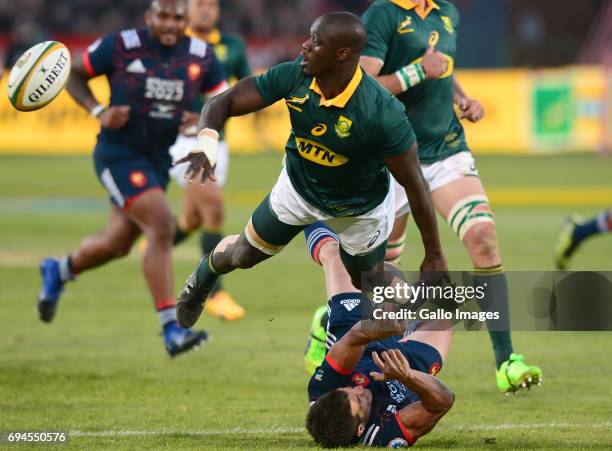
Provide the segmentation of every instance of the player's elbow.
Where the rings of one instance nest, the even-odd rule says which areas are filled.
[[[439,413],[442,415],[446,414],[449,410],[453,407],[455,399],[455,393],[450,390],[446,390],[446,393],[444,393],[443,398],[439,404],[439,409],[437,413]]]

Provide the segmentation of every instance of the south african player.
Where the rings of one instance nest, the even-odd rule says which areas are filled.
[[[223,137],[219,142],[215,172],[216,181],[203,184],[187,184],[184,177],[188,164],[177,165],[172,168],[170,173],[173,178],[184,190],[181,213],[177,219],[176,232],[174,241],[175,245],[183,241],[194,231],[201,227],[200,247],[203,255],[208,254],[223,239],[224,215],[224,206],[222,189],[227,179],[229,164],[229,150]],[[217,27],[220,11],[219,0],[188,0],[188,28],[186,34],[203,40],[212,48],[223,69],[226,79],[231,83],[251,75],[245,44],[239,37],[222,32]],[[223,287],[220,278],[205,306],[210,315],[229,321],[240,319],[246,312]],[[176,142],[169,150],[174,161],[184,158],[197,144],[194,127],[191,135],[180,134]],[[203,104],[203,97],[197,103],[197,111],[201,111]]]
[[[207,258],[203,258],[179,295],[177,309],[179,321],[183,325],[196,323],[203,309],[203,304],[219,276],[239,268],[249,268],[275,255],[308,225],[318,221],[329,222],[338,231],[342,261],[356,287],[362,287],[362,272],[372,273],[368,288],[389,283],[383,270],[386,244],[394,218],[394,191],[390,189],[390,171],[410,194],[411,206],[423,240],[426,255],[420,269],[425,273],[446,275],[447,267],[440,245],[434,210],[418,162],[415,136],[399,102],[372,78],[363,73],[359,65],[359,58],[366,41],[366,32],[359,18],[349,13],[331,13],[316,20],[297,60],[275,66],[263,75],[242,80],[225,93],[205,105],[200,121],[199,148],[178,162],[190,161],[189,176],[203,181],[211,175],[215,164],[218,132],[229,117],[251,113],[283,99],[289,110],[292,129],[286,148],[286,165],[272,191],[255,211],[242,234],[225,238]]]
[[[414,128],[418,142],[420,162],[431,192],[433,204],[464,244],[473,263],[476,283],[488,286],[487,293],[503,306],[500,321],[488,322],[497,366],[497,385],[502,392],[515,391],[521,387],[519,381],[507,376],[516,372],[507,370],[511,366],[523,368],[518,373],[529,372],[534,380],[541,380],[541,371],[538,367],[525,365],[522,355],[513,353],[509,320],[508,289],[497,240],[493,213],[468,146],[460,119],[478,122],[484,116],[484,109],[480,103],[466,95],[453,75],[459,20],[458,11],[451,2],[443,0],[379,0],[372,4],[362,17],[367,29],[368,42],[361,59],[361,65],[404,104],[407,116]],[[389,240],[387,260],[397,261],[402,251],[409,205],[404,191],[398,187],[396,197],[396,222]],[[454,112],[455,103],[460,111],[459,118]]]

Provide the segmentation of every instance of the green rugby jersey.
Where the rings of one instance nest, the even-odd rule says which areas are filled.
[[[333,99],[325,99],[315,78],[304,74],[300,65],[301,57],[294,61],[278,65],[254,79],[266,106],[283,98],[289,111],[292,128],[286,147],[286,168],[293,186],[308,203],[333,216],[356,216],[366,213],[382,203],[389,190],[389,174],[383,159],[400,155],[412,147],[417,140],[405,115],[403,105],[386,91],[374,78],[368,76],[358,67],[351,80],[343,92]]]
[[[457,46],[457,31],[459,23],[459,14],[452,2],[441,0],[427,0],[427,8],[423,10],[410,0],[376,0],[364,14],[362,19],[366,26],[368,43],[362,55],[377,58],[384,62],[380,75],[392,74],[404,66],[420,61],[430,44],[434,44],[436,49],[446,55],[449,63],[449,69],[442,78],[435,80],[426,80],[396,97],[406,106],[406,113],[416,133],[419,147],[419,157],[422,164],[427,164],[442,160],[456,153],[468,150],[463,128],[454,111],[453,69]]]

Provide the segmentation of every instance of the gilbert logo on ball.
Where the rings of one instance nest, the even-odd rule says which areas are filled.
[[[8,95],[11,103],[18,111],[32,111],[43,107],[52,101],[63,89],[69,76],[71,65],[71,59],[69,51],[62,43],[55,41],[48,41],[38,44],[26,51],[18,60],[10,73],[8,83]]]

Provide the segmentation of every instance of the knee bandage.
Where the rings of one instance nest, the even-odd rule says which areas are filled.
[[[479,223],[489,222],[494,224],[494,216],[490,209],[487,197],[483,195],[473,195],[465,198],[456,203],[452,208],[447,218],[447,220],[452,229],[458,236],[462,240],[469,229]]]

